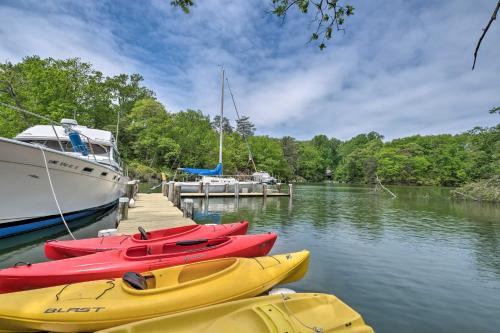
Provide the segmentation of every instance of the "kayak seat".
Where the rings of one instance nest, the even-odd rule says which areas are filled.
[[[133,288],[139,290],[146,290],[148,287],[146,282],[146,278],[140,274],[135,272],[127,272],[123,275],[122,279],[126,282]]]
[[[140,226],[139,225],[138,230],[140,234],[140,239],[143,240],[147,240],[149,239],[149,235],[148,234],[144,229],[144,228]]]

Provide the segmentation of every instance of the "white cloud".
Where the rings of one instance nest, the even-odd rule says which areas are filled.
[[[261,134],[296,136],[303,139],[321,133],[345,139],[360,133],[375,130],[390,138],[419,133],[423,134],[464,131],[477,125],[492,125],[499,120],[486,111],[500,102],[498,74],[500,70],[500,48],[496,46],[500,37],[500,28],[494,23],[483,43],[476,70],[470,71],[475,43],[493,8],[491,1],[420,2],[396,1],[379,3],[355,2],[356,14],[350,19],[346,34],[337,36],[323,53],[313,44],[307,44],[309,19],[292,13],[283,26],[271,15],[269,0],[251,1],[203,0],[187,15],[170,7],[169,1],[152,0],[150,4],[132,8],[125,14],[98,2],[86,2],[75,9],[67,2],[45,2],[32,9],[29,5],[14,7],[0,6],[0,59],[18,61],[24,56],[34,54],[62,58],[79,56],[107,74],[138,72],[144,75],[148,84],[170,110],[191,108],[214,114],[219,110],[219,64],[225,65],[241,113],[248,115],[254,120]],[[234,117],[229,97],[226,110]],[[141,30],[137,33],[134,19],[139,20]]]

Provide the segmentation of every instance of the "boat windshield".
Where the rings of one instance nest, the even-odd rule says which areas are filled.
[[[21,141],[34,144],[39,144],[51,149],[61,151],[59,144],[57,140],[19,140]],[[92,143],[93,144],[86,143],[89,152],[93,151],[95,155],[107,155],[110,150],[109,146]],[[72,145],[70,141],[61,141],[63,147],[65,152],[74,152]]]

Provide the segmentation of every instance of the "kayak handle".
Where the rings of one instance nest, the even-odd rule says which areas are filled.
[[[186,246],[200,244],[208,242],[208,239],[197,239],[193,240],[188,240],[180,241],[176,242],[176,245],[182,246]]]
[[[12,266],[15,267],[16,267],[24,265],[28,266],[28,267],[32,265],[30,262],[26,262],[20,261],[21,262],[17,262]]]

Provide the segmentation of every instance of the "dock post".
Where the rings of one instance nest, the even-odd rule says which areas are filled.
[[[198,190],[199,193],[203,193],[203,182],[201,181],[199,181]]]
[[[135,201],[137,198],[137,197],[139,190],[139,182],[140,182],[139,180],[135,180],[134,191],[133,197]]]
[[[174,200],[173,202],[175,207],[181,208],[181,185],[177,184],[175,185],[174,186]]]
[[[205,183],[204,185],[205,199],[208,200],[209,198],[209,193],[210,183]]]
[[[238,200],[239,198],[239,182],[236,182],[234,185],[234,191],[235,199]]]
[[[282,185],[282,183],[278,183],[276,184],[277,190],[280,194],[281,193]]]
[[[254,193],[255,191],[254,186],[255,188],[255,185],[253,181],[252,180],[250,187],[250,193]]]
[[[119,221],[128,219],[128,214],[129,200],[131,200],[127,197],[123,197],[119,198],[119,209],[118,213],[119,215]]]
[[[176,183],[173,181],[169,181],[168,184],[168,200],[172,202],[173,202],[174,185]]]
[[[288,184],[289,188],[289,197],[292,198],[293,196],[293,184],[290,183]]]
[[[131,180],[133,181],[128,181],[126,187],[126,195],[129,199],[133,199],[134,198],[134,194],[136,182],[135,180]]]
[[[262,186],[262,191],[264,199],[268,198],[267,197],[267,184],[263,183]]]
[[[183,210],[182,208],[183,213],[183,217],[192,219],[194,215],[194,203],[193,199],[185,199],[183,202]]]
[[[168,194],[168,183],[166,181],[162,181],[162,192],[163,196],[167,196]]]

